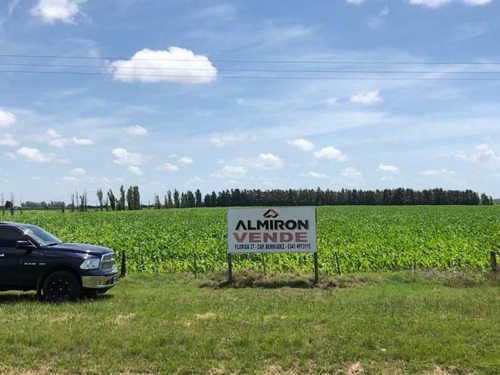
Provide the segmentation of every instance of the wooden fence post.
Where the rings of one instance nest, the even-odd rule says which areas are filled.
[[[120,275],[123,279],[126,275],[126,255],[125,251],[122,251],[121,268],[121,275]]]
[[[498,268],[497,257],[497,253],[493,251],[490,252],[491,264],[492,270],[495,274],[496,273],[499,271]]]

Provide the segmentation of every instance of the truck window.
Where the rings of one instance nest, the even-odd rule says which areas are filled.
[[[15,229],[11,228],[0,228],[0,247],[10,247],[15,248],[16,246],[16,241],[21,240],[26,240],[26,238],[23,234],[23,233]]]

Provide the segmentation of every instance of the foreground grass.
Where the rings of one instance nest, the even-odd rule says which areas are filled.
[[[417,373],[456,374],[500,374],[500,280],[485,273],[468,274],[460,273],[390,273],[359,275],[323,280],[320,287],[310,288],[306,277],[283,275],[271,280],[260,280],[253,274],[237,274],[238,286],[253,284],[254,288],[223,288],[215,276],[200,281],[187,274],[129,276],[107,296],[72,304],[50,305],[37,302],[33,294],[0,293],[0,373],[15,374],[83,373],[88,374],[140,373],[157,374],[223,374],[227,373],[302,374],[334,373],[397,374]]]

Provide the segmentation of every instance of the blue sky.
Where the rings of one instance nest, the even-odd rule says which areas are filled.
[[[186,0],[0,0],[0,190],[7,199],[13,192],[17,200],[69,200],[74,190],[86,190],[92,204],[97,188],[118,190],[120,185],[140,185],[143,203],[176,188],[183,191],[198,188],[204,193],[225,188],[333,188],[382,189],[388,187],[471,189],[500,198],[500,109],[498,98],[500,80],[500,52],[498,48],[500,4],[495,0],[380,0],[251,1],[229,2]],[[484,78],[488,80],[463,80],[467,78]]]

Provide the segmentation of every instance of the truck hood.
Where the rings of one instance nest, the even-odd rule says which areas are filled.
[[[69,243],[62,243],[54,245],[49,246],[46,248],[58,251],[65,251],[75,253],[92,255],[97,256],[101,256],[112,251],[111,249],[99,246],[85,244]]]

